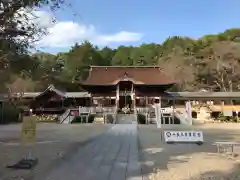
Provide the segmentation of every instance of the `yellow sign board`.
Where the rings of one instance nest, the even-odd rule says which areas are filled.
[[[22,122],[21,139],[22,143],[34,143],[36,139],[36,119],[34,118],[24,118],[23,122]]]

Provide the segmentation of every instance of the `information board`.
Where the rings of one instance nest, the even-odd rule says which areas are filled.
[[[164,131],[164,134],[165,142],[203,142],[203,135],[202,131]]]
[[[21,138],[21,142],[24,144],[30,144],[35,142],[36,138],[36,119],[34,118],[26,118],[22,120],[24,121],[22,123]]]

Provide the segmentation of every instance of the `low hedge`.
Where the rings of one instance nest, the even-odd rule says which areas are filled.
[[[112,123],[110,124],[114,123],[114,119],[113,115],[109,114],[106,116],[106,123]]]
[[[139,124],[146,124],[146,116],[142,114],[137,114],[137,119]]]
[[[88,122],[86,118],[88,117],[83,117],[83,121],[81,117],[82,116],[79,116],[75,117],[71,123],[88,123],[86,122],[91,123],[94,121],[94,115],[89,115],[88,118]]]
[[[42,115],[40,116],[34,116],[36,117],[36,121],[39,122],[57,122],[58,120],[57,116],[55,115]]]
[[[5,124],[21,122],[23,118],[23,111],[19,108],[15,106],[8,103],[4,103],[0,108],[0,124]]]

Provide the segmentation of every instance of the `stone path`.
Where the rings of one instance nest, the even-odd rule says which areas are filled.
[[[63,163],[56,167],[44,180],[67,180],[65,179],[77,180],[81,179],[86,180],[142,180],[141,171],[140,165],[138,159],[137,129],[137,124],[119,124],[112,127],[107,133],[100,137],[96,140],[88,144],[84,147],[79,149],[67,160]]]
[[[117,116],[117,120],[116,124],[137,124],[137,118],[135,114],[118,114]]]

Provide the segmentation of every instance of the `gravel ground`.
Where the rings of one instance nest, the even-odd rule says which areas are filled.
[[[185,126],[165,126],[164,129],[173,130],[185,130],[194,129],[203,131],[205,143],[200,146],[193,144],[165,144],[161,139],[161,131],[154,125],[139,125],[139,138],[140,156],[142,167],[142,172],[144,176],[144,180],[148,178],[152,180],[198,180],[202,179],[221,180],[233,180],[240,179],[240,167],[238,163],[240,159],[239,157],[233,159],[216,153],[216,148],[212,146],[212,142],[221,140],[230,141],[240,141],[240,132],[239,134],[240,125],[236,124],[206,124],[195,126],[190,128]],[[37,129],[37,143],[32,149],[33,156],[39,158],[39,163],[34,170],[14,170],[6,169],[5,166],[16,162],[28,154],[29,148],[19,145],[20,125],[16,125],[0,126],[0,180],[32,180],[36,177],[40,177],[54,168],[59,163],[63,161],[79,148],[107,130],[111,126],[93,124],[89,125],[68,125],[46,124],[38,124]]]
[[[200,146],[193,144],[167,144],[161,141],[161,130],[158,129],[153,125],[144,126],[144,125],[139,126],[139,139],[140,155],[142,167],[142,172],[144,176],[144,179],[157,180],[201,180],[205,179],[212,180],[240,180],[240,174],[239,157],[235,158],[230,158],[224,154],[216,154],[216,148],[211,145],[215,141],[240,141],[240,133],[235,126],[235,128],[231,128],[232,125],[218,125],[214,126],[205,124],[204,126],[193,127],[189,128],[190,127],[169,126],[163,128],[170,130],[176,130],[183,129],[181,130],[198,129],[203,131],[204,139],[204,144]],[[240,151],[239,148],[236,148],[237,155]]]
[[[68,157],[75,151],[80,147],[92,140],[95,136],[96,137],[109,129],[110,125],[100,125],[95,124],[87,125],[71,125],[49,124],[37,124],[37,142],[34,147],[25,147],[19,144],[20,125],[16,125],[0,126],[0,153],[1,151],[0,160],[0,180],[32,180],[36,177],[42,176],[46,171],[51,171],[51,169],[61,161]],[[12,164],[27,156],[30,148],[33,157],[37,157],[39,161],[38,165],[32,171],[28,170],[15,170],[7,169],[6,165]]]

